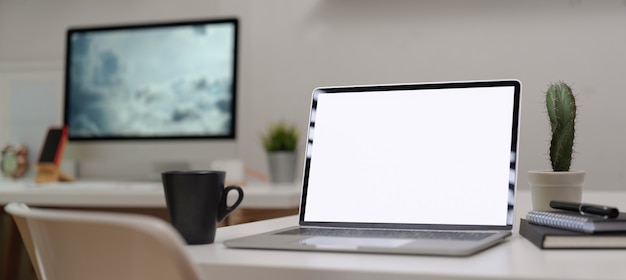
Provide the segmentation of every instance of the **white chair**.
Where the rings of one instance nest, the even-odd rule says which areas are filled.
[[[43,279],[40,273],[39,268],[36,264],[37,262],[34,246],[30,234],[27,223],[25,218],[21,216],[12,216],[18,228],[19,232],[32,264],[38,280],[42,280]]]
[[[182,238],[169,223],[153,217],[133,214],[105,213],[86,211],[78,211],[31,208],[22,203],[10,203],[5,208],[6,212],[22,222],[20,229],[22,237],[28,232],[32,241],[31,259],[35,259],[38,273],[42,280],[107,280],[111,279],[124,280],[128,279],[149,280],[197,280],[204,279],[184,249],[185,243]]]

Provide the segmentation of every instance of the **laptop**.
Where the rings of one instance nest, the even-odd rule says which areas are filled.
[[[302,185],[299,225],[288,228],[225,241],[225,247],[234,248],[377,253],[459,256],[468,256],[497,244],[512,234],[517,170],[521,83],[516,80],[498,80],[407,84],[325,87],[315,89],[312,98]]]

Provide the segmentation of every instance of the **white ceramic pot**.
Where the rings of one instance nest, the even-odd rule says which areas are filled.
[[[270,178],[273,183],[293,183],[295,180],[297,160],[297,156],[295,152],[287,151],[277,151],[268,153],[268,162],[270,174]]]
[[[544,170],[542,171],[528,171],[528,182],[531,188],[531,193],[533,209],[534,210],[546,211],[553,210],[549,205],[551,200],[555,200],[575,202],[582,202],[582,189],[585,177],[585,172],[580,170],[576,170],[561,172],[557,172]]]

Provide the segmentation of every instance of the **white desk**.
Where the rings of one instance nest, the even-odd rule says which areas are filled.
[[[228,239],[276,229],[297,224],[297,217],[293,216],[221,228],[217,231],[216,244],[188,246],[188,252],[210,279],[374,279],[378,280],[405,279],[626,279],[626,250],[541,250],[517,234],[518,221],[531,209],[529,191],[519,191],[517,197],[515,233],[508,241],[470,257],[457,258],[452,257],[407,256],[341,253],[299,252],[258,250],[226,249],[221,242]],[[613,205],[626,210],[626,192],[607,191],[603,192],[595,192],[587,191],[583,197],[583,201]]]
[[[0,183],[0,205],[6,204],[10,202],[22,202],[34,206],[79,207],[155,207],[162,208],[166,207],[163,189],[161,183],[113,182],[90,182],[78,181],[76,182],[39,184],[20,182],[13,183],[9,182]],[[299,185],[293,184],[278,185],[260,184],[250,184],[243,187],[244,191],[244,199],[241,204],[240,208],[260,208],[287,209],[299,207],[300,191]],[[236,194],[231,194],[230,199],[234,200]]]

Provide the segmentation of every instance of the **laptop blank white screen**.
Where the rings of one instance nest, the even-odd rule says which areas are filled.
[[[309,159],[304,219],[309,222],[476,225],[507,226],[507,210],[510,198],[509,184],[515,182],[515,172],[509,167],[516,155],[511,151],[514,111],[515,88],[511,86],[498,87],[460,88],[334,93],[315,92],[314,97],[316,105],[312,111],[307,154]]]

